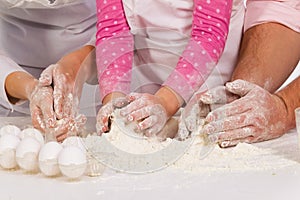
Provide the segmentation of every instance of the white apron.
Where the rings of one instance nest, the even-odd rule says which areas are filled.
[[[192,25],[193,0],[123,0],[123,4],[128,22],[134,37],[135,47],[136,51],[132,76],[132,80],[131,90],[139,92],[155,92],[166,79],[175,67],[189,39]],[[224,51],[216,67],[202,88],[203,89],[211,88],[217,85],[223,84],[230,79],[233,69],[235,66],[242,34],[245,8],[242,0],[234,0],[231,17],[228,37]]]
[[[6,56],[10,58],[20,66],[20,70],[24,69],[36,77],[38,77],[44,68],[57,62],[64,55],[81,47],[86,44],[90,44],[94,45],[94,40],[96,29],[96,0],[0,0],[0,52],[4,52]],[[87,86],[88,90],[84,89],[81,102],[82,113],[95,116],[95,110],[94,105],[96,92],[95,91],[97,86]],[[8,105],[5,101],[2,93],[1,101],[0,116],[19,114],[17,112],[11,113]],[[29,113],[28,105],[24,105],[18,106],[14,106],[14,110],[23,113]],[[10,71],[2,67],[1,72],[3,75],[5,70]],[[0,80],[6,79],[4,74]]]

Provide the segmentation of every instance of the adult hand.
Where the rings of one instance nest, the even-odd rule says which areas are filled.
[[[240,142],[252,143],[271,139],[279,137],[285,133],[287,110],[284,101],[279,97],[270,93],[257,85],[241,80],[235,80],[237,81],[230,82],[226,84],[226,90],[241,97],[241,98],[219,108],[213,111],[207,115],[206,120],[209,123],[201,130],[212,136],[217,137],[217,140],[221,147],[227,147],[236,145]]]
[[[38,129],[44,132],[49,129],[55,127],[56,123],[56,119],[55,112],[54,114],[52,103],[53,105],[53,91],[52,87],[41,87],[36,84],[36,85],[31,93],[28,98],[29,98],[29,103],[32,121],[33,126]]]
[[[137,132],[143,132],[147,136],[151,136],[155,135],[161,131],[166,123],[168,119],[167,112],[163,105],[162,100],[157,96],[145,93],[132,93],[127,97],[130,102],[130,104],[120,110],[120,115],[126,118],[127,122],[138,121],[137,128],[136,126]]]
[[[213,88],[210,90],[203,92],[196,93],[187,104],[182,113],[181,120],[185,122],[185,125],[188,131],[193,132],[197,130],[199,126],[203,125],[205,121],[204,120],[210,111],[215,109],[238,98],[238,96],[227,91],[225,87],[226,86],[220,86]]]
[[[63,118],[72,116],[77,112],[79,101],[79,97],[75,95],[74,89],[75,85],[76,74],[72,68],[72,67],[67,66],[60,64],[53,64],[44,70],[41,75],[39,81],[40,86],[53,86],[53,104],[54,110],[56,114],[57,119],[59,120]],[[83,87],[81,85],[77,87]]]

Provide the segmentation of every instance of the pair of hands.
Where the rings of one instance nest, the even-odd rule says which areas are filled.
[[[284,101],[279,96],[270,93],[264,89],[256,85],[243,80],[237,80],[228,83],[224,86],[217,87],[203,93],[196,94],[197,103],[197,116],[184,121],[189,131],[194,131],[199,124],[198,122],[198,118],[202,118],[205,120],[205,124],[200,132],[208,134],[210,140],[218,143],[222,147],[227,147],[234,146],[241,142],[251,143],[263,141],[279,137],[285,133],[286,129],[286,122],[287,110]],[[193,113],[188,113],[188,115],[193,115]]]
[[[76,134],[85,123],[87,119],[82,115],[78,115],[77,108],[78,110],[79,98],[74,93],[74,88],[76,76],[71,72],[70,67],[59,64],[54,64],[45,69],[42,73],[39,80],[36,84],[29,98],[30,104],[30,108],[33,126],[41,130],[47,134],[55,134],[50,136],[59,141],[63,140],[70,134]]]
[[[134,130],[138,133],[142,133],[147,136],[151,136],[156,135],[162,130],[168,119],[167,112],[162,104],[162,100],[157,96],[146,93],[132,93],[127,96],[115,98],[113,99],[103,106],[101,108],[98,113],[97,118],[97,126],[96,124],[98,134],[100,135],[108,131],[109,131],[109,118],[115,109],[116,108],[120,108],[120,113],[121,117],[124,117],[125,123],[129,123],[134,121],[138,122]]]

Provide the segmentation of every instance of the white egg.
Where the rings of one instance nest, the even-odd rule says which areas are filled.
[[[60,170],[58,166],[58,156],[61,150],[63,149],[61,144],[57,142],[53,141],[46,143],[41,149],[39,153],[39,158],[38,156],[39,163],[39,167],[42,173],[46,175],[47,176],[55,176],[59,174],[60,172]]]
[[[70,178],[78,178],[84,174],[86,167],[87,164],[86,153],[79,148],[80,147],[73,146],[69,146],[64,148],[63,149],[60,153],[58,159],[59,167],[63,175],[64,175]]]
[[[16,167],[17,166],[16,157],[16,149],[19,143],[20,143],[20,139],[16,135],[10,134],[4,134],[0,139],[0,165],[5,169],[12,169]]]
[[[38,170],[38,156],[41,146],[40,142],[33,137],[25,137],[19,144],[16,149],[16,159],[17,163],[21,168],[25,170],[25,171],[34,172]]]
[[[79,147],[82,151],[86,151],[86,148],[84,143],[84,139],[80,137],[74,136],[70,136],[66,138],[62,143],[63,147],[74,146]]]
[[[13,134],[11,135],[19,136],[20,132],[21,132],[20,128],[16,127],[18,126],[12,125],[6,125],[2,127],[1,126],[0,132],[0,136],[2,136],[6,134]]]
[[[43,135],[38,129],[32,128],[27,128],[23,130],[22,130],[19,137],[21,138],[21,140],[26,137],[32,137],[36,139],[36,140],[40,142],[41,145],[45,144],[44,143],[44,139]]]

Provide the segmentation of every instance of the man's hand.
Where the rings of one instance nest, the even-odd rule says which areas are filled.
[[[207,115],[206,120],[209,123],[203,127],[202,131],[212,136],[217,136],[220,147],[227,147],[236,145],[240,142],[254,143],[279,137],[284,134],[287,114],[286,106],[283,100],[279,96],[270,94],[270,93],[257,85],[241,80],[235,80],[237,81],[230,82],[226,84],[226,90],[231,93],[240,96],[240,98],[232,102],[214,110]]]

